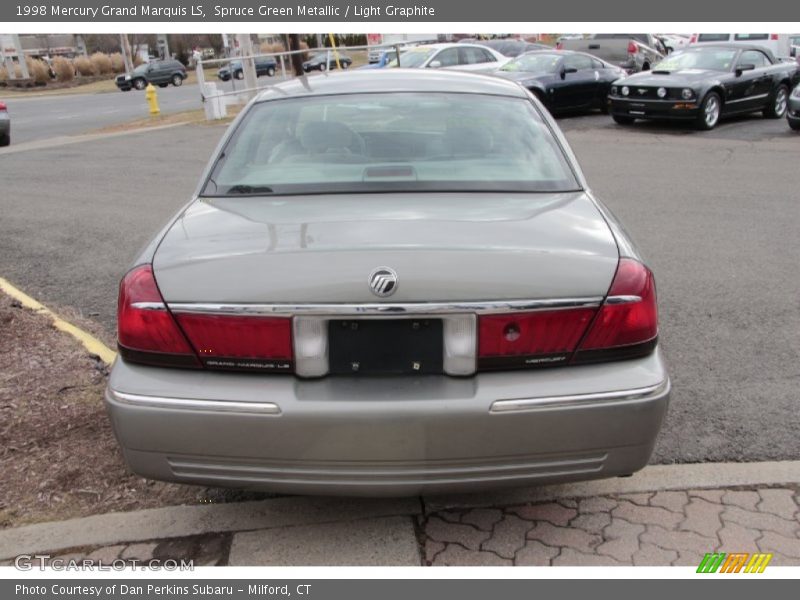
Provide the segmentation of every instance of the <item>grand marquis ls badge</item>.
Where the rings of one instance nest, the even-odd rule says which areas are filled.
[[[369,275],[368,283],[371,290],[376,296],[383,297],[391,296],[396,291],[398,284],[398,278],[396,273],[393,269],[383,266],[375,269]]]

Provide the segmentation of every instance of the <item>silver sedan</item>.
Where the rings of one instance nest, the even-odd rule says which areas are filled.
[[[106,393],[107,409],[129,465],[137,474],[154,479],[295,493],[359,495],[408,495],[630,475],[647,464],[668,405],[670,382],[659,347],[654,276],[612,214],[594,197],[564,137],[541,104],[524,88],[499,78],[454,72],[389,69],[297,79],[265,90],[240,114],[220,143],[190,201],[140,255],[119,285],[118,356]]]

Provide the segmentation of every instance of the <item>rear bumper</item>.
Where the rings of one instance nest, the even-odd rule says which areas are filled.
[[[788,105],[787,118],[790,122],[796,123],[800,123],[800,99],[792,97],[789,101]]]
[[[314,381],[285,376],[182,371],[130,365],[119,359],[113,369],[106,395],[107,410],[129,466],[138,474],[153,479],[289,493],[340,495],[407,495],[477,490],[494,487],[572,481],[630,474],[647,464],[669,402],[669,381],[659,350],[648,357],[615,363],[524,372],[489,373],[463,379],[444,376],[361,378],[330,377]]]
[[[695,120],[700,112],[699,104],[690,101],[666,100],[626,100],[618,98],[610,98],[610,111],[612,115],[642,119]]]

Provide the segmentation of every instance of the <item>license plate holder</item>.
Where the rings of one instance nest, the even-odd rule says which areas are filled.
[[[328,322],[329,370],[332,374],[363,375],[441,374],[443,370],[443,323],[441,319],[420,318],[416,319],[350,319],[332,320]]]

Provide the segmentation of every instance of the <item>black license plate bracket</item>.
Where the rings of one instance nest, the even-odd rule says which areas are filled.
[[[329,372],[333,374],[388,375],[411,374],[441,374],[443,370],[443,323],[441,319],[416,318],[412,319],[350,319],[332,320],[328,323]]]

